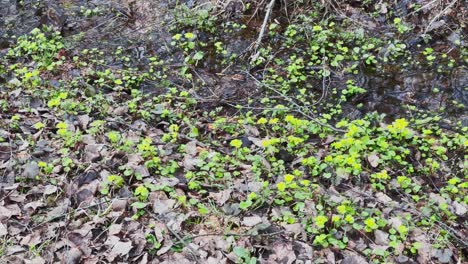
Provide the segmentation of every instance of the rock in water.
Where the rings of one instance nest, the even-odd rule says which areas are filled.
[[[466,107],[468,106],[468,69],[464,67],[461,67],[454,69],[451,76],[453,93],[454,98],[458,101],[464,104],[465,108]]]

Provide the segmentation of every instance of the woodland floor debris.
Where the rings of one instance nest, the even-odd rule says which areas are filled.
[[[460,1],[322,1],[28,1],[0,0],[0,262],[11,263],[402,263],[466,263],[467,161],[467,90],[466,3]]]

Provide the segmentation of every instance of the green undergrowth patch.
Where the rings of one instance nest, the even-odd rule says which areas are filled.
[[[264,74],[258,85],[264,93],[250,104],[234,107],[236,115],[227,115],[222,105],[203,110],[192,89],[196,89],[196,70],[208,56],[208,47],[214,47],[215,57],[222,66],[234,62],[237,54],[228,54],[221,38],[211,38],[210,43],[199,40],[201,34],[221,34],[214,19],[204,12],[197,11],[195,19],[185,12],[176,20],[185,30],[173,34],[172,47],[185,56],[182,65],[175,74],[164,59],[153,55],[145,69],[132,68],[127,62],[131,59],[119,47],[115,51],[115,59],[122,67],[107,67],[103,53],[96,49],[82,50],[72,57],[67,55],[63,40],[58,33],[36,29],[27,36],[18,37],[17,43],[1,58],[0,77],[10,80],[1,87],[2,128],[16,135],[16,140],[24,141],[31,152],[43,141],[49,142],[53,151],[37,156],[39,175],[31,179],[18,176],[16,180],[26,190],[35,184],[50,184],[63,188],[63,182],[72,181],[91,165],[101,172],[96,198],[127,197],[130,201],[128,211],[133,220],[147,223],[154,200],[163,197],[174,201],[169,209],[181,214],[190,214],[203,220],[215,216],[225,220],[219,230],[249,231],[231,218],[252,215],[264,216],[270,225],[286,229],[294,225],[300,227],[300,232],[289,232],[288,236],[301,238],[319,249],[331,247],[358,251],[375,263],[382,263],[402,254],[415,259],[427,246],[441,249],[460,244],[460,238],[451,229],[461,230],[465,224],[462,209],[467,207],[467,127],[454,126],[453,131],[440,128],[440,113],[417,113],[388,120],[384,113],[368,112],[357,118],[348,118],[341,107],[367,91],[359,85],[358,77],[363,68],[381,69],[388,64],[409,63],[413,55],[401,39],[367,35],[364,30],[351,30],[331,19],[324,20],[314,12],[299,17],[287,27],[275,23],[269,24],[268,41],[259,50],[259,55],[248,67],[264,67]],[[448,68],[456,67],[452,59],[424,48],[425,64],[437,62]],[[407,29],[396,19],[393,30],[401,36]],[[148,248],[157,246],[156,237],[147,235]],[[232,248],[246,260],[254,253]],[[246,27],[239,22],[228,26],[241,30]],[[174,83],[173,75],[185,81],[183,85]],[[24,98],[14,103],[16,90]],[[32,101],[40,101],[40,107],[33,106]],[[339,82],[329,84],[337,75]],[[143,91],[142,86],[151,87],[150,91]],[[222,201],[216,197],[227,195]]]

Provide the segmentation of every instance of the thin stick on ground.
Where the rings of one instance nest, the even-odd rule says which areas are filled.
[[[68,208],[66,212],[57,216],[52,217],[32,227],[31,228],[31,229],[35,229],[41,226],[57,220],[69,215],[74,212],[76,212],[80,210],[84,210],[98,206],[99,206],[105,203],[110,203],[109,207],[105,210],[107,211],[110,207],[111,208],[113,204],[116,200],[123,200],[119,198],[113,198],[115,199],[102,201],[94,204],[89,205],[85,207],[72,208]]]
[[[266,237],[275,236],[280,234],[284,234],[286,232],[283,230],[280,231],[268,233],[250,234],[246,234],[226,233],[212,233],[202,234],[191,236],[184,238],[187,240],[191,240],[195,238],[201,237],[212,236],[224,236],[229,237],[227,236],[242,237]]]
[[[427,8],[431,7],[429,6],[437,2],[439,2],[442,0],[432,0],[432,1],[428,3],[423,6],[420,6],[422,7],[416,9],[416,10],[412,12],[407,15],[408,16],[412,15],[426,8]]]
[[[285,100],[292,104],[297,109],[291,109],[294,111],[308,118],[309,120],[314,122],[321,126],[326,127],[336,132],[337,132],[343,133],[347,131],[340,129],[336,128],[328,124],[324,123],[316,118],[307,113],[300,109],[303,108],[292,99],[286,96],[274,88],[266,84],[261,82],[253,76],[248,72],[244,72],[247,74],[254,80],[255,80],[257,84],[267,88],[268,89],[274,92],[284,99]]]
[[[274,5],[275,4],[275,0],[271,0],[269,4],[268,4],[266,8],[266,12],[261,29],[258,37],[254,44],[253,49],[255,53],[253,57],[252,55],[251,61],[255,61],[258,57],[260,54],[260,52],[258,50],[259,47],[263,38],[263,36],[265,33],[266,27]]]
[[[406,208],[401,206],[395,205],[390,205],[387,203],[382,202],[377,199],[373,196],[365,192],[357,190],[351,186],[347,184],[343,185],[350,189],[347,189],[355,193],[360,194],[378,203],[383,205],[388,208],[392,208],[402,210],[416,215],[423,218],[428,219],[428,216],[424,215],[411,205],[408,206],[411,208]],[[446,231],[450,236],[456,240],[466,248],[468,247],[468,242],[462,237],[464,236],[450,226],[446,224],[441,221],[434,221],[434,224],[438,225],[438,226]]]
[[[154,213],[147,210],[146,211],[159,221],[164,224],[164,225],[171,234],[177,239],[179,243],[183,244],[187,249],[189,253],[197,264],[203,263],[199,260],[200,254],[188,243],[174,230],[170,227],[168,223],[167,223],[164,215],[158,215]]]
[[[426,35],[429,30],[434,22],[435,22],[451,8],[458,0],[454,0],[445,8],[439,13],[435,16],[433,18],[429,23],[427,27],[426,27],[424,31],[424,35]]]

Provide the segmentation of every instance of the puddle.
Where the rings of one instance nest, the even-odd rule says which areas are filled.
[[[364,73],[368,80],[363,87],[369,92],[357,102],[363,103],[365,112],[377,111],[379,113],[385,113],[389,119],[394,119],[399,117],[408,115],[408,106],[414,106],[419,110],[435,113],[439,112],[443,117],[450,118],[456,121],[461,120],[464,126],[468,125],[467,107],[468,107],[468,70],[462,66],[454,69],[450,72],[438,73],[429,70],[409,71],[403,72],[399,70],[393,71]],[[465,106],[463,108],[457,105],[453,100]]]
[[[164,23],[170,20],[175,1],[135,1],[127,0],[106,2],[94,1],[26,1],[20,6],[17,1],[9,0],[0,0],[0,49],[5,49],[11,44],[5,36],[14,34],[19,35],[28,33],[32,29],[44,24],[60,29],[71,45],[79,45],[77,50],[96,47],[103,51],[112,50],[119,46],[124,47],[124,51],[134,59],[133,64],[138,67],[146,67],[147,57],[154,55],[171,56],[168,44],[171,40],[171,35]],[[367,112],[375,111],[386,114],[388,118],[393,119],[408,114],[405,106],[412,105],[418,108],[433,111],[443,108],[442,115],[457,120],[462,120],[465,125],[468,121],[466,108],[468,107],[468,68],[458,66],[451,70],[444,70],[441,74],[434,70],[435,65],[424,69],[416,67],[401,68],[398,64],[380,71],[363,71],[360,76],[353,76],[353,79],[362,80],[362,86],[369,92],[356,98],[347,108],[356,118]],[[225,48],[228,54],[237,54],[236,60],[230,64],[220,64],[221,59],[212,43],[204,49],[206,56],[203,64],[198,66],[201,75],[205,74],[205,79],[211,79],[211,88],[217,89],[221,86],[220,98],[223,100],[238,92],[237,86],[243,86],[253,91],[251,82],[243,83],[230,78],[242,70],[246,70],[248,56],[243,56],[256,38],[262,22],[262,16],[239,15],[240,6],[232,5],[227,11],[233,22],[247,23],[247,28],[221,34],[219,40],[226,44]],[[452,36],[456,31],[445,39],[434,40],[423,45],[438,47],[442,49],[451,44],[460,35]],[[455,57],[460,57],[458,48],[452,48],[449,55]],[[200,40],[210,43],[210,35],[200,34]],[[183,57],[172,56],[174,65],[183,61]],[[454,99],[463,104],[465,108],[456,107]],[[108,56],[110,66],[115,64],[113,57]],[[207,89],[200,92],[204,96],[209,96]],[[417,37],[411,47],[421,42]],[[365,22],[370,18],[358,18]],[[356,108],[357,104],[363,104],[362,108]],[[412,48],[411,53],[419,52]],[[242,101],[239,94],[236,100]],[[73,55],[75,51],[71,50],[69,54]],[[246,93],[250,96],[256,93]],[[187,2],[193,4],[193,0]],[[145,86],[145,90],[151,89]]]

